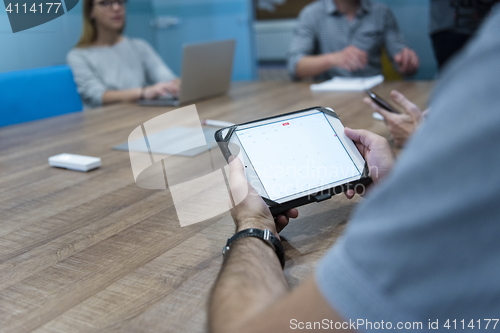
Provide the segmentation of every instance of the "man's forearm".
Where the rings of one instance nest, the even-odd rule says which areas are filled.
[[[334,53],[330,53],[326,54],[311,56],[304,56],[297,62],[296,67],[296,76],[300,78],[315,76],[320,74],[330,69],[335,66],[334,57]]]
[[[211,332],[242,332],[244,327],[259,313],[288,293],[288,287],[279,260],[273,249],[260,239],[252,237],[237,240],[233,243],[212,291],[209,307],[209,328]]]

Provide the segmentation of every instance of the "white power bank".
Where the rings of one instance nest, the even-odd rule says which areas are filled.
[[[60,154],[48,158],[49,165],[55,167],[65,168],[67,169],[86,172],[101,166],[101,159],[99,158],[87,156],[71,154]]]
[[[383,116],[379,113],[377,112],[373,112],[372,115],[372,117],[376,120],[384,121],[385,120]]]

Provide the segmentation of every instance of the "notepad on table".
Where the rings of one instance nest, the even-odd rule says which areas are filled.
[[[385,81],[383,75],[376,75],[378,76],[366,77],[359,77],[355,78],[351,77],[335,77],[327,81],[317,84],[312,84],[310,87],[311,91],[319,92],[340,91],[362,91],[366,89],[369,89]]]

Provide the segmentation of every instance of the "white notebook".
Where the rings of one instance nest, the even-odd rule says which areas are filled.
[[[369,89],[385,81],[383,75],[376,75],[378,76],[357,78],[347,77],[335,77],[330,80],[317,84],[312,84],[310,87],[311,91],[319,92],[340,91],[362,91],[366,89]]]

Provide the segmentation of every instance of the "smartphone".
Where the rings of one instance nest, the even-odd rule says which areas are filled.
[[[384,109],[392,113],[398,113],[396,114],[402,113],[399,111],[386,101],[369,89],[366,90],[366,92],[372,100],[373,101],[379,106]]]
[[[344,133],[344,127],[339,118],[331,108],[316,107],[258,120],[218,130],[214,135],[226,160],[232,155],[238,154],[243,164],[248,181],[262,197],[274,215],[305,204],[323,201],[350,188],[355,188],[358,184],[367,186],[371,181],[366,163],[353,142]],[[230,151],[237,147],[237,152]]]

